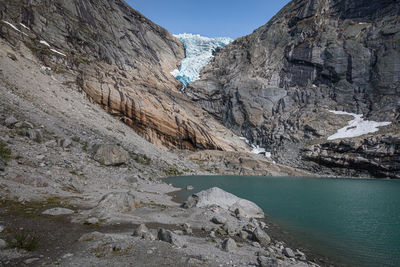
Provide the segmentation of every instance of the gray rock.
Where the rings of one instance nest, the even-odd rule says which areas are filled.
[[[247,216],[243,209],[239,208],[236,208],[234,212],[235,212],[235,214],[238,218],[241,217],[245,217]]]
[[[236,242],[232,239],[230,238],[228,238],[224,240],[221,246],[224,251],[229,252],[234,252],[237,248]]]
[[[189,235],[193,233],[193,232],[189,223],[185,223],[182,225],[184,229],[184,233],[186,234],[190,234]]]
[[[4,231],[5,227],[1,225],[0,226],[0,233],[2,233]]]
[[[17,61],[17,56],[16,58],[15,54],[9,53],[8,51],[7,56],[14,61]]]
[[[5,240],[1,239],[0,240],[0,250],[3,249],[5,249],[7,246],[7,244]]]
[[[150,232],[146,232],[142,233],[141,237],[146,240],[152,241],[156,239],[154,235]]]
[[[183,206],[187,208],[196,207],[207,207],[211,206],[216,205],[226,210],[230,210],[234,211],[235,209],[240,208],[250,217],[263,218],[264,214],[261,208],[260,208],[254,203],[244,199],[242,199],[219,188],[216,187],[200,192],[189,197]]]
[[[5,171],[6,167],[6,163],[2,160],[0,158],[0,171],[3,171],[1,172]]]
[[[106,212],[110,213],[115,212],[129,212],[135,210],[135,196],[130,192],[114,192],[107,194],[102,197],[102,198],[95,209],[100,212],[102,213]]]
[[[43,138],[42,132],[39,130],[32,129],[28,129],[26,132],[27,137],[31,139],[32,140],[39,142],[41,142]]]
[[[79,241],[83,242],[94,241],[92,240],[97,240],[101,239],[105,237],[105,234],[95,231],[96,232],[92,232],[87,234],[82,235],[79,239]]]
[[[74,213],[74,211],[70,209],[64,208],[58,208],[60,207],[56,208],[49,209],[43,212],[42,214],[47,215],[55,216],[64,215],[69,215]]]
[[[239,237],[244,240],[247,240],[249,236],[249,234],[245,231],[240,231],[239,233]]]
[[[290,258],[295,258],[295,254],[294,253],[292,250],[293,249],[288,248],[284,248],[283,253],[284,255]]]
[[[149,230],[146,226],[145,224],[140,224],[136,230],[135,230],[133,235],[135,236],[142,237],[143,237],[144,234],[149,232]]]
[[[8,127],[13,127],[18,121],[15,117],[11,115],[12,116],[7,117],[5,120],[5,125]]]
[[[57,142],[59,146],[63,148],[67,148],[71,146],[72,144],[72,140],[69,138],[60,138],[62,139],[57,139]]]
[[[96,145],[94,148],[94,159],[102,164],[106,165],[107,166],[116,166],[124,164],[128,162],[130,158],[129,153],[122,148],[118,146],[114,145]]]
[[[260,243],[261,245],[265,247],[266,246],[271,242],[271,238],[269,237],[267,233],[264,232],[261,228],[257,227],[253,232],[253,236],[255,240],[256,241]]]
[[[29,265],[30,264],[31,264],[36,261],[41,260],[38,258],[29,258],[31,259],[26,259],[24,262],[24,263]]]
[[[227,218],[224,217],[218,214],[214,216],[211,221],[216,224],[223,224],[227,222]]]
[[[88,219],[84,222],[87,224],[93,224],[91,225],[97,224],[99,223],[99,219],[94,217]]]
[[[15,128],[25,128],[32,129],[34,128],[33,124],[29,123],[31,122],[24,121],[23,122],[19,122],[15,124]]]
[[[159,229],[158,234],[158,239],[162,241],[167,242],[174,245],[178,247],[182,247],[184,245],[184,241],[182,237],[177,235],[174,233],[168,230],[163,229]]]
[[[263,256],[259,256],[257,259],[258,262],[260,267],[274,267],[278,266],[278,261],[277,259]]]

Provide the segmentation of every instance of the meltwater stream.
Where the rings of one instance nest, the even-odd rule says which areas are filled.
[[[196,192],[216,186],[243,198],[248,199],[258,204],[273,221],[277,223],[285,230],[299,243],[317,253],[328,257],[339,263],[351,266],[400,266],[400,181],[388,180],[332,179],[263,177],[223,176],[192,176],[171,178],[167,181],[178,187],[194,186],[194,191],[181,190],[180,197],[184,198]]]

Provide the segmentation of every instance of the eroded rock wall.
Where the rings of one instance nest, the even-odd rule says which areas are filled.
[[[246,149],[246,145],[220,124],[208,116],[189,99],[179,93],[181,84],[169,73],[178,67],[179,63],[184,57],[184,49],[182,44],[166,30],[152,22],[120,0],[111,1],[99,0],[94,1],[70,0],[20,1],[6,0],[0,2],[0,36],[9,42],[16,49],[22,45],[29,47],[44,65],[53,71],[73,77],[71,83],[76,83],[90,98],[119,119],[123,120],[148,140],[160,146],[193,150],[202,148],[224,150]]]
[[[328,115],[327,110],[334,109],[363,114],[369,119],[380,121],[390,121],[389,135],[398,133],[400,116],[400,26],[399,22],[400,10],[400,2],[396,0],[351,1],[347,0],[294,0],[279,12],[272,20],[249,35],[238,39],[223,49],[201,73],[201,79],[189,85],[186,93],[212,115],[237,133],[244,136],[254,143],[266,148],[274,153],[275,158],[282,163],[306,167],[303,149],[312,145],[325,142],[327,137],[346,124],[341,117]],[[343,164],[343,168],[351,168],[351,164]],[[374,168],[373,164],[367,168]]]

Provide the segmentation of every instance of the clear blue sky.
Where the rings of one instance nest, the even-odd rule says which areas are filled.
[[[210,37],[228,37],[237,38],[249,34],[259,27],[265,24],[283,7],[290,1],[288,0],[192,0],[126,0],[126,2],[145,16],[174,34],[181,33],[192,33],[199,34]]]

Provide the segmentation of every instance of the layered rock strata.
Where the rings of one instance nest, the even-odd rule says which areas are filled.
[[[388,135],[398,133],[400,114],[400,82],[398,74],[400,69],[400,26],[399,22],[400,8],[400,1],[382,0],[371,1],[327,0],[320,1],[308,0],[294,0],[281,10],[272,20],[249,35],[238,39],[220,51],[209,65],[202,71],[200,80],[190,84],[186,91],[190,97],[216,118],[237,133],[244,136],[252,142],[273,152],[275,159],[282,163],[309,168],[308,155],[302,152],[303,148],[319,143],[324,143],[327,137],[346,124],[341,117],[328,115],[327,110],[342,110],[364,115],[366,119],[392,122],[391,126],[387,127]],[[372,174],[377,165],[372,161],[363,165]],[[353,168],[351,160],[336,164],[344,168]],[[385,143],[378,134],[376,143]],[[379,157],[390,157],[392,155],[383,153]],[[341,151],[351,158],[354,154]],[[389,160],[389,164],[397,165],[394,160]],[[394,176],[393,171],[387,171],[390,177]],[[378,162],[379,167],[385,168]],[[397,155],[399,150],[395,147]]]

